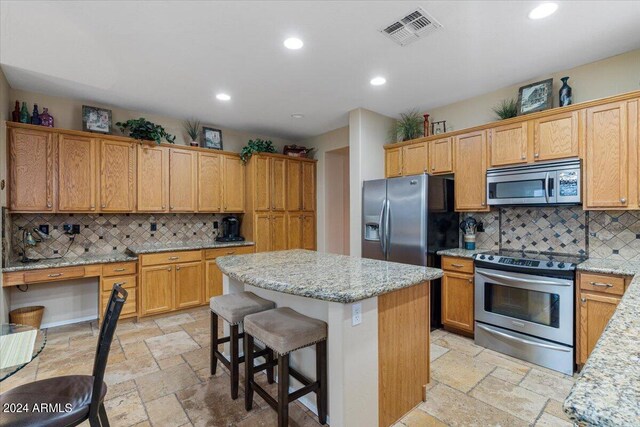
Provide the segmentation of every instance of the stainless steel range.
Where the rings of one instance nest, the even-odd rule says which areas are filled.
[[[582,260],[576,257],[556,256],[509,251],[502,251],[495,253],[475,255],[475,344],[571,375],[574,368],[574,301],[575,267]]]

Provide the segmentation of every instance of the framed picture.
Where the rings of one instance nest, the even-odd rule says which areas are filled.
[[[551,108],[553,100],[552,93],[552,87],[553,79],[548,79],[525,86],[519,88],[519,92],[517,106],[517,116],[544,110]]]
[[[107,109],[83,105],[82,108],[82,130],[85,131],[101,133],[106,134],[110,134],[112,130],[112,111]]]
[[[222,131],[218,129],[203,127],[202,130],[202,136],[201,147],[220,150],[224,149],[223,148],[222,135]]]

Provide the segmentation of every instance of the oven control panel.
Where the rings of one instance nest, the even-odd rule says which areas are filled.
[[[500,265],[507,267],[528,269],[545,270],[555,270],[568,271],[575,270],[576,264],[572,262],[555,259],[539,259],[523,258],[508,256],[504,256],[496,254],[476,254],[473,258],[477,261],[485,264]]]
[[[505,257],[500,257],[497,263],[514,266],[531,267],[537,267],[540,265],[540,261],[530,260],[524,259],[520,259]]]

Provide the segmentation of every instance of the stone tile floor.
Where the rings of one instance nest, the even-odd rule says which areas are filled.
[[[138,321],[122,320],[117,328],[105,376],[108,392],[105,404],[112,426],[234,426],[243,427],[276,425],[275,412],[256,394],[252,412],[245,412],[243,398],[234,401],[229,397],[229,372],[219,364],[215,377],[209,375],[209,309],[204,307],[186,312]],[[573,383],[572,378],[475,346],[471,340],[439,330],[432,333],[432,380],[428,390],[428,401],[417,406],[395,426],[521,426],[571,426],[564,414],[561,403]],[[59,375],[91,373],[98,329],[95,321],[49,329],[47,347],[38,357],[20,372],[0,383],[0,393],[23,383]],[[290,426],[318,427],[317,417],[297,402],[290,406]],[[260,381],[275,397],[275,387],[267,385],[263,374]]]

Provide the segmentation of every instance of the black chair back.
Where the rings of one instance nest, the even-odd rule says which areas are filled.
[[[98,412],[100,404],[100,397],[103,384],[104,375],[111,345],[119,317],[128,295],[126,290],[116,283],[113,287],[109,301],[102,319],[94,362],[93,375],[94,379],[89,414],[95,416]]]

